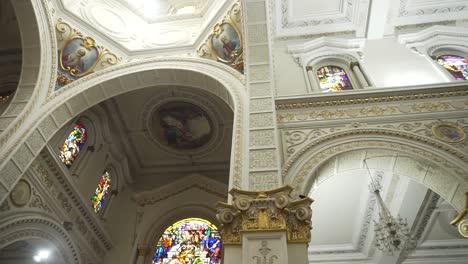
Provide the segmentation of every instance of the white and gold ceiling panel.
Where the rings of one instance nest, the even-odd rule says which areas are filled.
[[[368,13],[370,4],[370,0],[330,0],[325,2],[320,0],[276,0],[276,35],[279,37],[294,37],[306,35],[314,35],[327,34],[341,32],[355,32],[356,36],[360,37],[365,34]]]
[[[400,0],[398,1],[391,1],[391,3],[387,21],[389,28],[388,26],[387,34],[392,34],[394,30],[399,30],[407,28],[415,27],[419,29],[427,24],[454,23],[458,21],[466,21],[468,18],[468,0]]]
[[[211,24],[212,20],[222,11],[227,0],[92,0],[59,0],[59,11],[63,13],[64,17],[68,16],[81,22],[90,29],[116,43],[129,52],[147,50],[170,49],[184,47],[190,47],[196,43],[199,38]]]

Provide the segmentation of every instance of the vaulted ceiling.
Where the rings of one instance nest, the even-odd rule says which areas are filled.
[[[124,140],[119,140],[130,162],[131,174],[134,180],[134,187],[138,190],[151,190],[193,173],[198,173],[227,184],[229,176],[231,142],[233,123],[233,113],[229,106],[219,97],[211,93],[192,88],[172,86],[149,88],[121,95],[108,100],[101,104],[106,111],[111,121],[111,126],[119,131]],[[210,136],[205,142],[193,148],[189,147],[184,149],[167,144],[161,122],[160,109],[175,102],[193,106],[206,114],[209,124]],[[197,118],[194,123],[203,124],[204,120]]]

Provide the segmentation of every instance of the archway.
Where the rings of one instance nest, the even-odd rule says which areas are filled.
[[[1,220],[0,225],[0,249],[16,246],[21,246],[21,241],[25,242],[28,248],[43,249],[49,251],[51,260],[63,260],[67,263],[72,263],[77,264],[82,263],[77,248],[63,227],[55,221],[46,216],[45,216],[34,213],[23,212],[18,214],[14,214]],[[33,255],[29,257],[32,262]],[[23,255],[19,257],[25,257]]]
[[[422,163],[433,171],[432,176],[427,178],[420,178],[412,177],[417,181],[434,191],[459,210],[464,209],[464,193],[467,189],[466,178],[467,172],[462,159],[452,154],[457,152],[449,148],[444,146],[445,151],[433,146],[425,143],[431,141],[423,138],[415,140],[415,136],[410,134],[392,135],[386,135],[384,131],[353,131],[352,133],[339,135],[339,133],[332,135],[320,141],[313,142],[304,147],[289,159],[285,163],[283,173],[284,183],[295,187],[295,194],[303,194],[308,193],[315,179],[317,169],[326,161],[341,153],[361,149],[379,149],[383,151],[389,151],[393,152],[395,156],[410,156]],[[402,158],[398,162],[405,162]]]
[[[243,163],[242,151],[245,147],[246,142],[244,130],[248,121],[245,109],[247,98],[242,76],[230,68],[216,63],[201,59],[163,58],[165,59],[150,59],[118,66],[83,78],[74,82],[69,86],[52,95],[39,111],[30,115],[29,124],[21,123],[14,136],[2,148],[1,159],[4,160],[2,173],[5,188],[9,190],[42,148],[60,128],[80,113],[102,101],[123,93],[144,88],[168,85],[175,85],[205,90],[212,93],[214,89],[221,98],[233,106],[234,118],[232,147],[231,152],[230,187],[241,187],[247,182],[241,178],[247,173],[242,173]]]

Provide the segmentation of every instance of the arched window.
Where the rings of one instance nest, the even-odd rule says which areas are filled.
[[[436,58],[437,62],[442,66],[457,80],[468,80],[468,59],[465,58],[461,56],[453,55],[441,55]]]
[[[205,264],[203,263],[217,264],[221,264],[221,256],[222,242],[216,227],[208,221],[198,218],[189,218],[177,222],[167,228],[162,235],[157,243],[152,263],[173,263],[169,260],[178,260],[174,263],[178,263]]]
[[[106,171],[101,177],[101,178],[96,189],[95,193],[92,197],[92,205],[95,212],[96,213],[98,213],[101,209],[102,208],[105,201],[109,194],[110,190],[111,177],[110,176],[108,172]]]
[[[87,133],[85,128],[82,124],[78,123],[73,127],[73,129],[69,134],[65,141],[60,149],[59,157],[66,166],[70,167],[75,160],[82,148],[86,142],[87,138]]]
[[[349,78],[348,75],[343,68],[334,65],[330,65],[319,68],[316,72],[317,77],[319,81],[321,92],[335,92],[343,90],[352,90],[353,87]]]

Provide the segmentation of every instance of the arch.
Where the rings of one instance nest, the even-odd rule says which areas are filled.
[[[80,264],[82,261],[79,256],[80,252],[65,229],[61,225],[51,218],[35,213],[21,212],[5,217],[0,220],[0,249],[12,243],[27,239],[38,239],[47,240],[57,247],[58,251],[62,253],[64,260],[68,263]]]
[[[444,168],[446,175],[439,174],[429,180],[417,180],[430,189],[436,192],[443,198],[451,203],[459,210],[464,209],[463,200],[464,193],[468,187],[466,181],[467,170],[466,161],[449,152],[442,152],[435,142],[432,146],[430,140],[423,138],[417,139],[416,136],[405,133],[379,131],[361,130],[354,130],[352,131],[336,133],[310,143],[298,151],[285,162],[283,171],[284,183],[292,186],[296,195],[305,193],[310,189],[316,175],[315,174],[319,167],[328,160],[342,153],[359,149],[372,149],[389,150],[399,153],[404,156],[411,156],[434,168]],[[453,188],[448,188],[446,184],[451,184]],[[447,145],[442,148],[447,150]]]
[[[21,72],[18,85],[8,105],[0,116],[0,132],[4,132],[0,135],[0,142],[8,140],[8,137],[15,132],[14,123],[23,121],[31,114],[39,99],[41,91],[40,87],[47,87],[49,80],[46,78],[39,78],[39,76],[51,76],[51,71],[50,67],[40,67],[43,65],[54,65],[55,52],[50,52],[55,50],[53,34],[49,34],[52,23],[48,8],[44,6],[45,2],[38,0],[20,0],[16,1],[11,1],[16,14],[21,35],[22,57],[22,61]]]
[[[150,226],[145,228],[147,232],[143,232],[146,236],[141,240],[145,242],[143,244],[149,245],[151,250],[155,249],[152,246],[158,241],[167,227],[180,220],[194,217],[204,219],[218,226],[217,224],[216,213],[215,209],[207,205],[197,204],[185,204],[185,205],[178,207],[170,209],[163,213],[164,217],[161,217],[154,221]],[[145,259],[145,263],[150,263],[154,252],[150,251],[150,253]]]
[[[16,139],[7,141],[0,154],[0,160],[4,161],[1,167],[8,166],[18,168],[4,172],[14,174],[4,176],[16,181],[27,168],[37,154],[56,132],[61,127],[85,110],[105,100],[120,94],[138,89],[168,85],[176,85],[205,90],[214,94],[231,103],[234,107],[234,123],[231,156],[230,187],[241,188],[248,182],[241,177],[248,174],[241,171],[247,169],[243,164],[242,150],[246,144],[243,131],[248,123],[248,118],[245,112],[247,101],[244,76],[227,66],[204,59],[186,58],[153,58],[110,68],[82,78],[53,94],[43,106],[40,111],[30,114],[29,124],[22,123],[18,124]],[[37,134],[44,135],[43,143],[37,145],[33,148],[27,147],[25,142],[29,140],[37,140]],[[31,152],[21,154],[21,150]],[[4,185],[8,190],[12,187]]]

